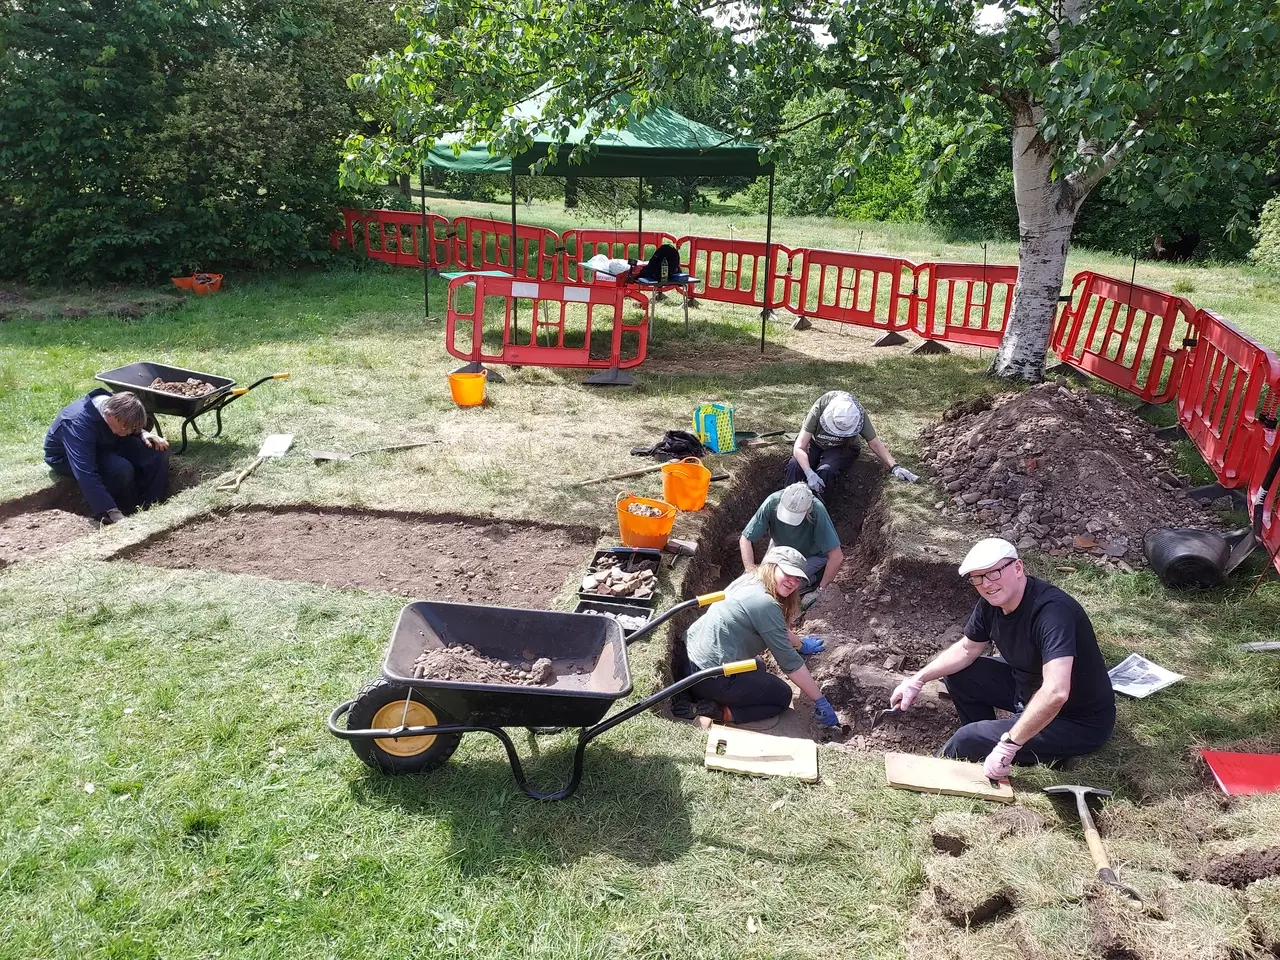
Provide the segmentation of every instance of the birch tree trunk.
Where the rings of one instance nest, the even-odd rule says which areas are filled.
[[[1019,270],[1010,319],[989,373],[992,377],[1037,382],[1043,380],[1048,346],[1062,286],[1071,233],[1081,204],[1070,178],[1052,179],[1053,155],[1036,128],[1042,112],[1036,104],[1024,101],[1010,104],[1013,123],[1013,175],[1020,230]]]

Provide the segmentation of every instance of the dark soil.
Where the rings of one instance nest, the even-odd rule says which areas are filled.
[[[546,685],[553,682],[554,676],[551,659],[542,658],[529,662],[515,663],[482,655],[469,645],[450,645],[430,649],[421,654],[414,663],[414,677],[440,680],[517,685]]]
[[[423,598],[529,608],[541,607],[584,567],[599,533],[593,529],[454,516],[301,506],[278,509],[259,508],[211,513],[117,553],[115,558],[177,569],[208,569],[317,583],[334,588],[357,588]]]
[[[61,480],[28,496],[0,504],[0,567],[31,557],[97,531],[102,525],[91,517],[77,485],[72,480]],[[195,485],[200,479],[195,468],[170,464],[170,495]]]
[[[825,498],[846,557],[839,575],[808,613],[799,632],[820,635],[826,640],[826,652],[806,659],[808,667],[848,729],[835,738],[859,749],[932,753],[945,742],[956,723],[953,709],[928,688],[911,711],[890,717],[871,731],[873,713],[888,706],[889,694],[906,672],[914,671],[960,634],[974,603],[972,593],[954,573],[953,567],[931,560],[886,559],[888,508],[881,494],[884,471],[865,451]],[[735,482],[706,521],[684,585],[685,597],[720,589],[743,572],[737,546],[738,535],[766,495],[779,487],[789,450],[761,455],[734,470]],[[787,734],[827,741],[833,732],[810,720],[808,703],[800,699],[794,704],[805,724]],[[677,635],[673,652],[674,671],[683,664],[682,633]],[[692,613],[677,625],[682,632],[697,615]],[[757,559],[765,545],[757,544]]]
[[[1257,880],[1280,875],[1280,845],[1264,849],[1243,851],[1238,853],[1219,856],[1209,860],[1203,870],[1204,879],[1210,882],[1241,889]]]
[[[933,888],[934,897],[943,916],[954,925],[967,928],[987,923],[1013,911],[1016,900],[1015,893],[1012,888],[1005,886],[984,896],[980,901],[969,903],[957,897],[943,886],[935,884]]]
[[[1144,563],[1143,538],[1149,529],[1162,526],[1220,530],[1221,520],[1188,497],[1184,479],[1174,473],[1171,448],[1155,436],[1154,428],[1115,401],[1084,390],[1047,382],[1023,392],[1001,396],[986,408],[974,401],[952,408],[940,423],[922,431],[921,456],[948,496],[936,504],[943,517],[957,516],[982,525],[1023,549],[1040,549],[1054,556],[1082,555],[1095,564],[1135,568]]]
[[[150,385],[150,389],[182,396],[196,398],[205,396],[213,392],[216,388],[211,384],[197,378],[188,378],[184,381],[165,381],[157,376]]]
[[[1132,912],[1120,903],[1118,895],[1113,891],[1100,885],[1095,885],[1087,891],[1086,908],[1089,924],[1089,946],[1092,954],[1107,960],[1145,960],[1144,953],[1140,952],[1133,934],[1134,920]]]
[[[958,857],[965,853],[969,847],[968,839],[957,834],[941,831],[935,828],[931,830],[930,837],[933,848],[941,853]]]

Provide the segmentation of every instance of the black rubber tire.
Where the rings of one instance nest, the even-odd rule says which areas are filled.
[[[397,756],[382,749],[377,740],[365,738],[349,740],[353,750],[364,763],[375,769],[388,774],[404,774],[429,772],[443,765],[455,753],[463,734],[436,734],[434,741],[421,752],[408,756]],[[385,706],[395,703],[403,703],[410,692],[413,700],[426,706],[435,714],[437,724],[442,725],[456,722],[425,697],[421,690],[396,683],[385,678],[378,678],[365,686],[358,694],[347,716],[347,729],[368,729],[374,726],[374,716]]]

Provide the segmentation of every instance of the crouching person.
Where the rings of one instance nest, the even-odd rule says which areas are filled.
[[[103,389],[97,389],[61,409],[43,441],[45,461],[55,475],[75,478],[93,516],[107,523],[114,523],[141,507],[146,507],[165,499],[168,481],[168,443],[164,438],[144,430],[149,416],[137,395],[125,392],[113,394]]]
[[[726,588],[725,599],[712,605],[686,632],[685,642],[691,672],[757,657],[767,650],[784,673],[814,702],[814,716],[826,726],[838,726],[837,715],[806,667],[803,656],[823,651],[823,639],[812,636],[801,638],[787,625],[799,613],[799,589],[807,580],[804,557],[791,547],[772,547],[754,570],[741,576]],[[791,688],[783,679],[764,670],[762,665],[754,672],[705,679],[692,688],[696,713],[719,721],[746,723],[776,716],[788,708],[792,699]]]
[[[980,595],[962,638],[893,690],[890,705],[909,710],[926,681],[943,678],[962,725],[941,750],[944,756],[983,763],[985,776],[998,780],[1009,776],[1013,764],[1051,763],[1097,751],[1109,740],[1115,721],[1115,695],[1088,616],[1077,601],[1052,584],[1027,575],[1014,545],[1000,538],[980,540],[968,553],[958,571]],[[988,642],[993,643],[1000,657],[981,656]],[[995,708],[1011,712],[1013,717],[995,719]]]

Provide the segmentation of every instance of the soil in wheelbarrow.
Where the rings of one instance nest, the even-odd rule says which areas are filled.
[[[970,591],[942,559],[917,559],[895,553],[888,501],[883,495],[884,471],[865,452],[825,498],[847,559],[836,578],[804,618],[798,632],[824,637],[826,652],[806,658],[808,668],[838,712],[844,728],[836,736],[812,720],[810,702],[796,691],[792,708],[770,732],[825,741],[838,740],[851,749],[888,750],[930,754],[942,745],[957,725],[954,710],[935,685],[925,689],[912,711],[871,724],[875,712],[886,707],[894,685],[959,636],[975,601]],[[785,455],[771,454],[755,457],[735,469],[735,482],[706,521],[683,591],[689,597],[721,588],[742,573],[736,537],[767,494],[778,487]],[[672,674],[684,669],[683,632],[694,616],[686,616],[673,640]],[[771,672],[779,672],[771,659],[765,658]]]
[[[117,554],[114,558],[176,569],[207,569],[316,583],[333,588],[357,588],[424,599],[480,603],[526,608],[544,607],[588,562],[599,532],[588,527],[548,525],[451,515],[436,515],[309,506],[218,511],[152,537]]]
[[[97,531],[102,525],[91,516],[77,485],[71,480],[61,480],[24,497],[0,503],[0,568],[33,557]],[[199,476],[195,468],[171,466],[170,495],[199,483]]]
[[[427,650],[414,662],[414,678],[481,683],[534,686],[552,684],[555,678],[552,661],[547,658],[515,662],[484,656],[468,645],[451,645]]]

